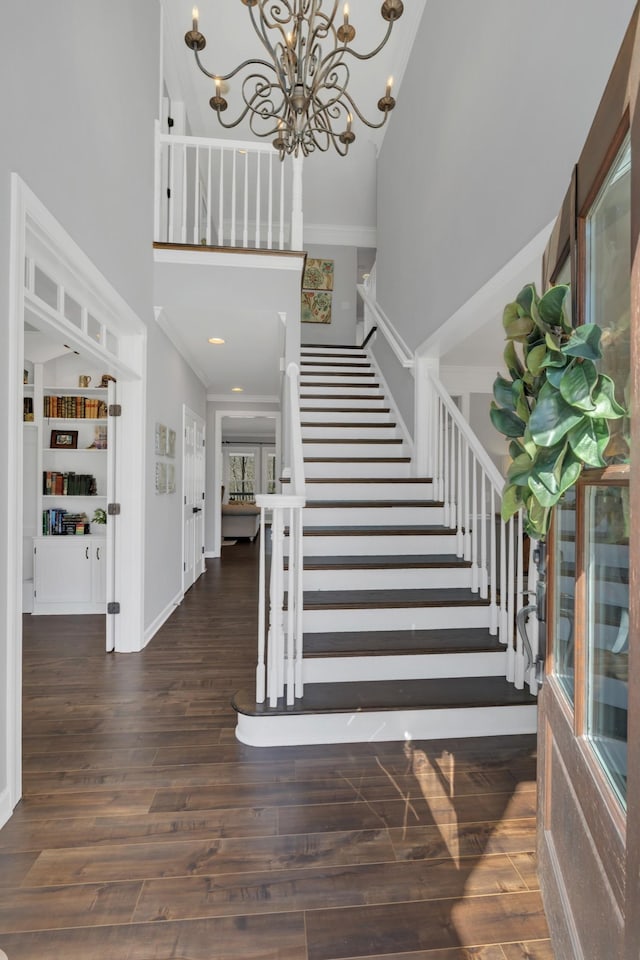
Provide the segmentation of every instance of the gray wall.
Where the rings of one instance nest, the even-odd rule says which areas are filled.
[[[634,0],[540,0],[533,3],[515,3],[511,0],[428,0],[381,153],[378,170],[378,226],[377,301],[410,346],[417,347],[556,216],[634,7]]]
[[[0,78],[5,95],[0,142],[0,300],[4,324],[7,315],[9,271],[10,173],[16,171],[151,330],[148,422],[155,422],[154,403],[168,382],[156,383],[154,369],[161,369],[163,357],[169,367],[174,348],[154,335],[152,306],[153,122],[157,112],[159,72],[159,5],[157,0],[110,0],[109,4],[90,0],[71,0],[53,4],[45,0],[5,0],[2,5],[2,28],[0,32]],[[0,725],[6,730],[7,636],[2,625],[0,637]],[[156,565],[164,571],[167,552],[180,547],[172,541],[164,544],[162,556],[147,548],[147,581],[152,580]],[[0,610],[7,607],[7,559],[5,547],[0,546]],[[0,351],[0,408],[7,409],[7,355]],[[7,784],[6,741],[0,737],[0,797]],[[0,470],[0,495],[6,500],[8,476],[6,463]],[[0,449],[6,449],[7,424],[0,420]],[[163,600],[153,596],[146,623]],[[197,399],[191,382],[187,391],[194,405]],[[189,377],[181,372],[180,389]]]
[[[332,320],[330,324],[302,323],[301,328],[301,342],[328,344],[355,344],[355,336],[357,297],[356,287],[357,279],[357,248],[350,246],[324,245],[305,245],[309,257],[334,260],[334,287],[332,295]]]

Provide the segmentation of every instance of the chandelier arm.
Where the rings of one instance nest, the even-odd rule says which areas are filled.
[[[361,53],[355,50],[347,44],[345,44],[328,53],[325,59],[339,54],[348,54],[358,60],[364,61],[375,57],[384,47],[388,41],[394,24],[393,18],[389,23],[383,38],[377,47],[367,53]]]
[[[345,90],[343,95],[350,105],[353,111],[362,122],[371,129],[380,129],[387,122],[389,111],[388,110],[384,112],[383,119],[378,123],[372,123],[364,116],[349,93]]]
[[[197,50],[194,53],[197,64],[202,73],[213,80],[225,81],[229,79],[233,79],[241,70],[248,66],[252,66],[257,65],[262,66],[278,75],[277,71],[273,63],[267,61],[255,59],[249,59],[244,61],[228,74],[215,74],[208,71],[202,63]]]

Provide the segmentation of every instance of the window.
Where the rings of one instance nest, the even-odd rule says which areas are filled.
[[[247,453],[229,454],[229,499],[237,501],[253,501],[255,497],[255,455]]]

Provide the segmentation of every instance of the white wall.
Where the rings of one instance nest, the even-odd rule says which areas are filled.
[[[301,323],[301,342],[329,344],[355,344],[355,338],[357,299],[357,249],[352,246],[318,245],[309,244],[305,246],[309,257],[334,260],[334,288],[332,294],[332,319],[330,324]]]
[[[148,421],[155,422],[154,404],[171,381],[154,382],[153,363],[169,363],[172,347],[156,342],[152,307],[153,123],[158,107],[159,59],[159,6],[156,0],[112,0],[108,3],[82,0],[53,4],[45,0],[4,0],[0,36],[0,79],[5,95],[0,143],[0,300],[3,318],[7,316],[9,273],[10,176],[15,170],[130,306],[150,328],[151,353]],[[3,622],[0,635],[0,729],[9,729],[7,673],[9,639]],[[9,352],[0,352],[0,409],[8,409]],[[0,610],[6,610],[8,560],[4,544],[0,542]],[[0,804],[7,784],[7,745],[3,735],[0,739]],[[0,468],[0,502],[7,502],[10,476],[6,462]],[[164,560],[147,548],[148,583]],[[0,420],[0,449],[6,449],[8,433],[6,422]],[[189,392],[197,408],[189,376],[181,376],[180,388],[189,381]],[[151,597],[153,609],[162,602]],[[179,540],[168,549],[179,549]]]
[[[383,309],[411,347],[417,347],[556,216],[634,7],[634,0],[538,0],[534,3],[515,3],[511,0],[428,0],[379,161],[378,172],[378,229],[377,298]],[[384,370],[391,387],[408,374]]]

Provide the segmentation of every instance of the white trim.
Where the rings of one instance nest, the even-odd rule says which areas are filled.
[[[365,306],[371,313],[369,320],[369,330],[373,323],[383,335],[396,358],[403,367],[413,370],[415,365],[415,358],[411,349],[391,322],[375,299],[370,294],[365,284],[357,284],[357,290]]]
[[[520,287],[529,282],[538,281],[541,271],[541,259],[556,220],[546,226],[463,304],[458,310],[424,341],[416,349],[416,356],[441,357],[482,327],[492,315],[501,316],[505,303],[513,300]]]
[[[9,787],[6,787],[0,794],[0,830],[12,816],[13,808],[10,799],[10,794]]]
[[[280,405],[280,398],[275,395],[267,395],[263,396],[257,395],[231,394],[207,394],[207,402],[217,403],[252,404],[269,404]],[[240,412],[231,410],[227,411],[230,416],[242,416]],[[266,411],[267,414],[275,411]]]
[[[296,251],[285,254],[274,250],[266,250],[262,253],[251,253],[235,252],[228,249],[218,251],[210,248],[202,249],[194,246],[192,249],[154,248],[154,261],[158,263],[172,263],[207,266],[216,266],[228,268],[265,269],[277,269],[289,271],[300,271],[305,255]]]
[[[184,598],[183,592],[179,590],[171,602],[163,609],[149,626],[144,630],[144,645],[145,647],[170,617],[178,606],[180,606]]]
[[[421,710],[375,711],[350,711],[345,713],[273,715],[250,716],[238,713],[236,735],[240,742],[254,746],[275,746],[361,742],[375,742],[480,737],[502,735],[506,730],[511,735],[535,733],[537,728],[537,707],[533,705],[519,706],[486,707]]]
[[[222,423],[224,417],[239,418],[237,419],[258,417],[274,419],[276,428],[276,437],[275,444],[277,455],[281,449],[281,411],[267,411],[260,409],[226,410],[215,410],[213,448],[214,463],[213,490],[211,496],[206,496],[206,501],[212,503],[213,527],[213,550],[206,552],[205,556],[212,558],[220,557],[222,537],[221,532],[221,489],[223,481]]]
[[[340,245],[373,248],[377,248],[377,228],[373,226],[355,225],[309,224],[305,223],[303,230],[304,244],[313,244]]]

